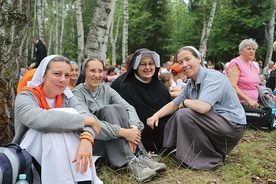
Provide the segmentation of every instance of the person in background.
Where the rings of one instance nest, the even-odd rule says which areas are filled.
[[[160,125],[153,130],[146,123],[147,118],[151,116],[167,103],[171,101],[171,96],[169,92],[165,86],[162,81],[159,80],[158,75],[159,70],[160,66],[160,56],[155,52],[148,49],[142,48],[144,49],[139,49],[134,52],[132,59],[129,64],[128,69],[119,87],[117,87],[119,94],[130,104],[136,109],[138,115],[140,120],[144,123],[145,128],[142,132],[142,142],[147,151],[153,151],[156,153],[161,153],[162,150],[164,128],[169,118],[169,116],[160,119]]]
[[[182,73],[180,69],[180,67],[178,63],[174,63],[171,68],[172,78],[173,79],[172,82],[172,87],[175,87],[180,91],[184,88],[185,84],[182,79],[183,74]]]
[[[219,62],[220,63],[216,63],[214,66],[214,69],[222,73],[224,69],[224,68],[223,64]]]
[[[28,72],[29,71],[25,68],[21,68],[20,71],[20,75],[19,79],[21,79],[24,75],[24,74]]]
[[[121,66],[120,72],[119,75],[121,75],[127,72],[127,64],[126,63],[122,63]]]
[[[68,87],[72,90],[74,87],[77,79],[79,75],[79,69],[78,64],[74,61],[70,61],[71,66],[71,70],[70,79],[69,85]]]
[[[167,73],[165,72],[170,73],[171,71],[171,67],[173,63],[172,61],[167,61],[165,66],[161,71],[160,73]]]
[[[35,50],[36,56],[36,63],[34,67],[35,68],[37,68],[42,60],[43,60],[43,58],[47,56],[47,51],[46,47],[43,42],[35,37],[32,37],[32,42],[36,48]]]
[[[126,72],[124,72],[124,73],[120,75],[111,83],[110,87],[114,89],[114,90],[118,92],[119,90],[120,84],[121,86],[122,80],[126,77],[124,76],[128,73]],[[126,68],[127,70],[128,68],[128,66],[133,56],[133,54],[129,54],[126,59],[126,64],[125,62]]]
[[[263,62],[260,58],[258,61],[258,62],[260,70],[260,75],[263,75],[263,71],[264,67]]]
[[[272,61],[268,61],[266,66],[264,67],[263,72],[264,77],[267,79],[269,78],[270,73],[274,68],[274,62]]]
[[[100,134],[95,140],[93,151],[93,155],[101,156],[107,160],[112,166],[121,167],[127,164],[128,167],[131,172],[138,181],[144,181],[156,175],[156,172],[160,172],[166,170],[165,164],[156,161],[149,157],[141,141],[141,132],[143,131],[144,125],[140,120],[133,106],[128,103],[113,89],[107,85],[101,83],[104,73],[104,64],[100,59],[94,58],[88,58],[83,63],[81,69],[80,74],[73,92],[76,97],[84,108],[92,114],[96,115],[102,128]]]
[[[12,142],[19,144],[22,148],[27,150],[31,155],[35,157],[38,162],[41,166],[41,183],[76,183],[81,184],[102,183],[96,175],[95,168],[92,158],[92,147],[94,143],[94,138],[100,133],[100,127],[97,118],[84,109],[68,87],[71,69],[70,62],[67,58],[57,55],[51,55],[44,58],[38,68],[36,69],[31,81],[26,84],[16,96],[14,113],[15,111],[15,136]]]
[[[255,53],[257,48],[258,48],[258,44],[252,39],[246,39],[242,41],[241,41],[239,45],[239,56],[231,60],[226,70],[228,78],[230,82],[234,88],[243,106],[250,106],[253,108],[258,108],[261,106],[258,102],[258,87],[260,84],[260,79],[258,70],[252,61],[255,57]]]
[[[221,165],[225,162],[226,156],[237,144],[242,137],[245,129],[246,121],[245,113],[240,103],[236,93],[226,76],[215,70],[205,69],[201,54],[197,49],[191,46],[186,46],[181,48],[177,51],[176,58],[180,66],[182,71],[189,79],[184,89],[174,100],[167,104],[147,119],[147,124],[153,129],[160,126],[160,118],[173,113],[173,114],[166,124],[164,132],[164,141],[163,146],[166,148],[176,149],[176,156],[183,165],[189,168],[200,170],[207,170],[214,169]]]
[[[180,92],[180,91],[177,87],[173,87],[172,84],[172,74],[170,73],[162,73],[158,75],[159,80],[162,81],[168,90],[172,98],[172,99],[176,97]]]
[[[110,86],[110,84],[119,76],[117,75],[115,69],[116,71],[116,67],[112,65],[110,65],[107,69],[107,81],[105,83]]]

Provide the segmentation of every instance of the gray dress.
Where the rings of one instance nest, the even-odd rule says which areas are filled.
[[[190,78],[182,92],[174,101],[174,103],[179,106],[183,99],[197,99],[208,103],[212,106],[210,111],[204,114],[198,113],[188,108],[182,108],[175,112],[169,120],[165,128],[163,146],[168,147],[176,148],[176,156],[185,165],[190,168],[203,170],[207,170],[215,168],[223,164],[226,156],[236,145],[243,135],[246,123],[246,119],[244,111],[239,101],[238,96],[228,80],[224,75],[217,71],[201,67],[198,74],[196,84]]]

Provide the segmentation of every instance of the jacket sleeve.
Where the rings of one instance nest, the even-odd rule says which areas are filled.
[[[100,123],[101,129],[101,130],[97,138],[95,139],[104,140],[110,140],[119,138],[119,129],[121,128],[120,126],[111,124],[105,121],[99,120],[95,115],[95,118],[97,118],[99,125]],[[76,87],[73,91],[74,96],[77,98],[82,107],[86,109],[92,116],[93,114],[93,113],[88,107],[87,102],[87,98],[91,98],[86,90],[82,90],[80,87]]]

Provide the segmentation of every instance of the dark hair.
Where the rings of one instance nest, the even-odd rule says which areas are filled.
[[[115,71],[116,67],[112,65],[110,67],[109,65],[107,69],[107,73],[109,76],[111,72]]]

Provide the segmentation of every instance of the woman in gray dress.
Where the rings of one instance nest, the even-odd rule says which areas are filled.
[[[158,120],[166,115],[174,113],[167,123],[165,128],[163,146],[165,147],[176,148],[176,156],[182,163],[190,168],[202,170],[207,170],[215,168],[223,164],[226,156],[236,145],[243,135],[246,123],[246,119],[244,111],[240,103],[237,95],[226,76],[215,70],[208,69],[204,67],[200,52],[192,46],[187,46],[182,48],[177,52],[176,57],[182,71],[189,79],[183,91],[171,102],[166,105],[147,120],[147,124],[153,128],[158,125]]]

